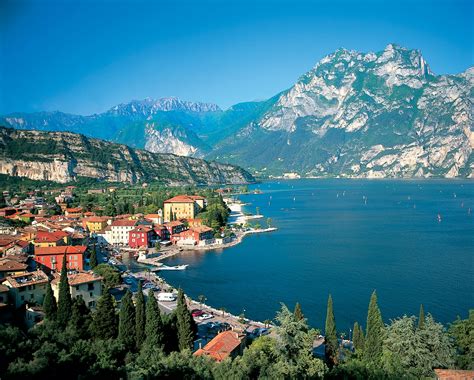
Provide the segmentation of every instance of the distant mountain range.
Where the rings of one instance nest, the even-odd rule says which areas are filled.
[[[110,182],[128,182],[132,183],[158,181],[165,185],[203,185],[246,184],[256,181],[249,173],[237,166],[206,161],[201,159],[167,154],[153,153],[69,132],[57,132],[22,130],[0,127],[0,174],[30,178],[34,180],[48,180],[63,183],[76,180],[80,177],[92,178]]]
[[[81,116],[58,112],[16,113],[0,117],[0,124],[19,129],[33,129],[47,131],[71,131],[156,152],[198,157],[241,165],[262,176],[279,176],[286,172],[313,177],[337,176],[348,177],[473,177],[474,162],[473,87],[474,67],[458,75],[433,75],[420,52],[391,44],[382,51],[375,53],[362,53],[340,49],[324,58],[298,80],[294,86],[265,101],[241,103],[224,110],[213,104],[186,102],[175,98],[147,99],[119,105],[102,114]]]

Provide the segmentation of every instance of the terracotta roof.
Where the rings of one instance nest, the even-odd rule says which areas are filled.
[[[68,233],[60,230],[58,231],[49,232],[45,231],[38,231],[36,235],[35,241],[40,242],[55,242],[59,240],[63,239],[68,236]]]
[[[19,261],[7,259],[6,258],[4,259],[0,259],[0,272],[8,272],[23,271],[27,269],[28,265],[23,263],[17,262]]]
[[[5,281],[9,283],[13,288],[18,288],[29,285],[34,284],[42,283],[46,283],[49,281],[47,276],[42,270],[36,270],[38,271],[28,273],[9,276],[6,277]]]
[[[213,231],[213,229],[207,226],[203,225],[201,226],[192,227],[191,229],[196,232],[201,233],[212,231]]]
[[[8,292],[9,290],[9,288],[7,286],[0,284],[0,293]]]
[[[205,347],[197,350],[194,354],[196,356],[207,355],[220,362],[230,356],[230,355],[241,343],[243,338],[244,337],[233,331],[226,331],[219,334],[207,343]]]
[[[74,208],[66,208],[66,211],[69,213],[80,213],[84,210],[83,209],[82,207],[78,207]]]
[[[83,221],[86,222],[106,222],[111,218],[107,217],[91,216],[93,217],[84,218]]]
[[[152,219],[160,218],[163,217],[159,214],[147,214],[143,216],[145,217],[143,218]]]
[[[193,203],[197,200],[204,200],[205,198],[200,196],[190,195],[192,196],[184,195],[179,195],[165,201],[164,203]]]
[[[170,227],[181,225],[183,225],[183,223],[179,221],[173,221],[165,223],[164,224],[165,228],[167,226],[172,226]]]
[[[131,227],[135,225],[136,224],[136,220],[131,220],[126,219],[122,220],[117,220],[113,221],[111,225],[114,227],[119,226],[127,226]]]
[[[57,246],[55,247],[36,247],[35,250],[35,255],[55,255],[62,254],[60,255],[69,254],[83,254],[87,251],[87,246]]]
[[[149,232],[153,230],[152,228],[148,226],[140,225],[133,229],[134,230],[129,231],[129,233],[138,232]]]
[[[442,369],[434,369],[437,379],[444,380],[473,380],[474,378],[474,371],[472,370],[462,370]]]
[[[101,281],[103,278],[100,276],[90,272],[78,272],[74,273],[68,274],[68,281],[70,286],[73,286],[85,283],[88,283],[97,281]],[[60,279],[60,274],[56,273],[51,283],[55,284],[59,283]]]

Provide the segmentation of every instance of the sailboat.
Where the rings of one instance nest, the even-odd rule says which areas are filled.
[[[442,220],[441,214],[439,212],[437,216],[438,222],[441,222]]]

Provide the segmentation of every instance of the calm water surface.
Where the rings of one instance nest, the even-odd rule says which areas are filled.
[[[302,304],[304,314],[313,326],[323,327],[328,293],[333,295],[336,320],[339,330],[348,330],[356,320],[365,324],[367,308],[371,292],[376,288],[384,320],[407,314],[418,314],[420,303],[440,321],[445,323],[454,320],[458,314],[466,318],[468,309],[474,307],[474,182],[437,180],[413,181],[387,180],[304,180],[265,182],[251,187],[261,189],[263,193],[240,196],[241,201],[250,203],[245,210],[254,213],[256,207],[280,229],[276,232],[246,237],[242,243],[226,250],[188,253],[169,259],[165,264],[172,265],[185,263],[190,265],[186,271],[162,272],[163,277],[176,287],[181,286],[193,299],[202,294],[206,296],[209,304],[239,314],[244,310],[247,317],[260,320],[272,319],[281,302],[292,308],[297,301]]]

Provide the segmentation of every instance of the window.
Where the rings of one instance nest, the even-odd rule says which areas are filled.
[[[89,283],[88,286],[88,290],[94,290],[94,283]]]
[[[30,299],[33,299],[34,298],[34,294],[32,292],[30,295]]]
[[[78,292],[80,290],[80,286],[79,285],[75,285],[77,286],[75,287]]]
[[[93,297],[93,292],[88,293],[90,294],[90,297]]]

